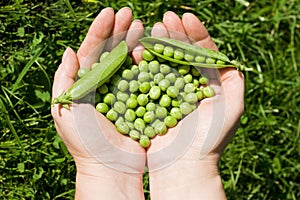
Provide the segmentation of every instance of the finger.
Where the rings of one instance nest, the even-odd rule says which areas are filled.
[[[71,48],[67,48],[64,53],[62,60],[62,62],[59,66],[55,74],[54,79],[52,91],[52,98],[54,98],[58,96],[71,87],[75,80],[79,67],[79,63],[76,54]]]
[[[115,18],[114,26],[111,35],[112,37],[109,38],[106,43],[105,50],[109,51],[117,44],[123,39],[125,38],[127,32],[132,20],[132,12],[130,8],[126,7],[125,7],[121,9],[116,13]]]
[[[165,13],[163,17],[163,22],[168,31],[170,38],[178,40],[185,42],[190,43],[190,42],[187,36],[184,28],[182,24],[181,20],[178,15],[171,11],[169,11]]]
[[[196,45],[206,48],[212,49],[214,50],[218,50],[217,46],[215,44],[212,40],[207,30],[201,21],[193,14],[189,13],[185,13],[182,17],[182,24],[184,28],[186,33],[191,40],[193,40],[193,44]]]
[[[127,43],[129,47],[129,51],[133,60],[133,63],[137,64],[138,63],[142,60],[142,51],[144,50],[143,46],[139,43],[139,39],[143,36],[144,30],[144,28],[142,22],[139,20],[134,20],[131,24],[129,28],[128,32],[126,36],[126,43]]]
[[[79,62],[80,63],[80,67],[88,67],[90,68],[92,64],[98,60],[99,56],[99,55],[102,51],[104,47],[106,39],[109,37],[113,28],[114,20],[114,10],[111,8],[104,8],[98,15],[95,19],[90,27],[88,32],[77,53]]]
[[[167,29],[163,23],[159,22],[158,22],[156,23],[155,23],[151,31],[151,36],[158,37],[168,37],[169,39],[169,34]]]

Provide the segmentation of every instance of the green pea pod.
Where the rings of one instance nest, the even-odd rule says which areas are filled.
[[[184,65],[192,65],[196,67],[215,68],[237,67],[240,65],[235,61],[230,61],[228,57],[222,53],[220,52],[205,48],[204,48],[187,43],[173,39],[162,37],[145,37],[141,39],[140,40],[140,41],[147,50],[153,54],[168,61]],[[209,63],[205,62],[205,60],[202,62],[197,62],[195,59],[191,61],[183,60],[179,60],[172,57],[167,56],[163,55],[163,53],[155,51],[154,48],[155,43],[156,44],[162,44],[166,47],[172,47],[175,49],[179,49],[183,52],[187,53],[191,55],[200,56],[202,56],[211,60],[215,60],[214,64],[209,62]]]
[[[53,100],[52,104],[61,103],[64,107],[68,108],[68,104],[72,103],[73,100],[77,100],[82,98],[91,92],[105,83],[108,79],[112,77],[125,61],[128,55],[128,47],[125,41],[121,41],[109,54],[102,62],[98,63],[96,67],[95,67],[72,85],[68,90]]]

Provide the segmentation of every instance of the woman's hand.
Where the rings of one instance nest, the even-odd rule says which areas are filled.
[[[203,71],[211,80],[210,85],[215,89],[216,93],[214,97],[202,100],[197,109],[178,123],[176,127],[169,129],[166,135],[153,139],[150,147],[147,152],[147,161],[150,174],[150,187],[152,199],[226,199],[219,174],[217,165],[221,155],[226,146],[235,133],[239,120],[244,108],[244,82],[243,75],[234,68],[229,68],[225,69],[212,69]],[[219,50],[208,33],[203,24],[198,20],[196,16],[190,13],[185,13],[181,20],[174,12],[168,12],[164,14],[163,23],[156,23],[152,31],[152,36],[161,36],[168,37],[197,45],[215,50]]]
[[[51,110],[58,133],[66,145],[69,151],[74,158],[77,170],[76,191],[76,199],[144,199],[142,177],[144,170],[146,156],[145,151],[138,143],[133,141],[129,137],[125,137],[118,132],[113,124],[104,116],[95,110],[94,105],[79,103],[81,104],[72,104],[69,111],[56,104]],[[123,8],[114,15],[114,10],[110,8],[106,8],[101,11],[92,24],[88,32],[77,53],[69,48],[67,48],[63,56],[62,61],[55,75],[53,86],[52,98],[59,96],[62,92],[67,90],[74,83],[79,67],[89,67],[98,60],[100,53],[106,50],[110,50],[122,40],[126,40],[130,50],[136,60],[140,59],[137,46],[138,40],[142,35],[144,30],[142,23],[138,20],[132,21],[132,11],[128,8]]]

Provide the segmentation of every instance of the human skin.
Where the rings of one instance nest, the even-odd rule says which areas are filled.
[[[218,170],[218,163],[225,148],[233,136],[238,126],[240,117],[244,110],[244,77],[240,72],[233,68],[227,68],[218,70],[205,70],[202,72],[209,76],[211,81],[210,85],[215,89],[216,93],[214,97],[202,100],[196,110],[179,122],[177,126],[168,130],[167,134],[161,137],[154,138],[150,147],[147,152],[147,159],[149,171],[150,183],[150,194],[152,200],[157,200],[170,199],[174,200],[185,199],[193,200],[206,199],[204,200],[226,199],[226,197]],[[196,16],[190,13],[185,13],[181,18],[173,12],[168,11],[164,14],[163,21],[155,24],[152,30],[152,36],[159,36],[168,37],[215,50],[219,50],[212,40],[203,24],[199,20]]]

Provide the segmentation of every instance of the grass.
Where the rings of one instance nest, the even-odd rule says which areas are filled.
[[[52,79],[63,52],[68,45],[77,50],[84,37],[91,22],[102,8],[110,6],[117,10],[124,6],[133,8],[134,17],[141,19],[146,26],[152,26],[156,21],[160,21],[165,11],[172,10],[180,15],[187,11],[197,15],[205,24],[221,51],[233,58],[237,58],[252,70],[244,72],[246,82],[245,105],[245,112],[241,120],[241,124],[233,140],[226,149],[220,164],[220,171],[228,199],[300,199],[300,119],[300,95],[299,91],[300,85],[299,67],[300,59],[300,4],[295,0],[250,0],[220,1],[214,0],[198,1],[194,0],[180,1],[116,1],[81,1],[55,0],[46,2],[22,0],[0,2],[0,33],[2,39],[0,45],[0,80],[1,84],[0,95],[0,199],[72,199],[74,194],[75,174],[74,162],[57,134],[49,111]],[[149,197],[147,173],[144,177],[145,197]]]

